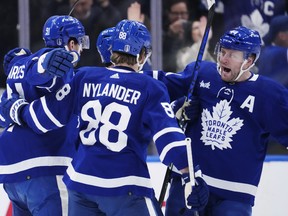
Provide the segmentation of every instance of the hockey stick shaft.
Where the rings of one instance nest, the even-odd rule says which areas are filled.
[[[72,6],[70,11],[68,15],[68,16],[72,16],[71,15],[74,10],[76,5],[78,4],[80,0],[76,0]]]
[[[204,33],[199,50],[197,56],[195,63],[195,64],[192,75],[192,80],[188,91],[188,95],[187,97],[188,101],[192,99],[192,95],[194,88],[195,84],[203,57],[203,56],[208,39],[210,30],[212,25],[213,18],[215,11],[215,0],[207,0],[208,8],[208,16],[206,25]]]
[[[162,207],[163,203],[166,193],[168,185],[171,175],[172,169],[173,169],[173,165],[172,163],[167,167],[166,171],[162,186],[161,191],[159,196],[159,200],[158,200],[160,207]]]

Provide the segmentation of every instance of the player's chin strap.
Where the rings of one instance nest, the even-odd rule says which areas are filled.
[[[249,71],[255,64],[255,60],[254,63],[250,65],[247,69],[243,70],[243,66],[249,61],[246,59],[245,59],[242,64],[240,70],[239,74],[238,75],[235,79],[234,81],[236,81],[241,77],[244,72]]]
[[[247,68],[248,69],[243,70],[243,66],[249,61],[246,59],[245,59],[242,64],[240,70],[239,74],[238,75],[235,79],[234,81],[236,81],[241,77],[244,72],[249,71],[255,64],[255,60],[254,63]],[[217,70],[220,75],[221,75],[221,71],[219,62],[217,60]]]
[[[142,64],[140,63],[139,59],[140,55],[138,54],[137,53],[136,60],[138,68],[138,71],[141,71],[144,65],[150,56],[151,54],[152,53],[148,54],[147,54]]]

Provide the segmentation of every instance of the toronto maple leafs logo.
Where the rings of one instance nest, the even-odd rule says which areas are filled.
[[[263,37],[268,33],[269,29],[269,24],[267,23],[265,23],[263,16],[262,16],[260,11],[257,9],[256,9],[249,15],[242,15],[241,18],[241,23],[242,25],[247,27],[258,31],[261,37]]]
[[[203,141],[205,145],[211,146],[212,150],[215,150],[215,146],[216,147],[222,150],[228,148],[232,149],[231,143],[234,134],[235,135],[239,129],[240,130],[243,125],[243,121],[239,118],[230,118],[231,114],[232,114],[231,107],[228,101],[226,99],[222,100],[214,106],[213,105],[213,109],[212,116],[208,109],[204,109],[202,113],[202,128],[203,128],[201,140]]]

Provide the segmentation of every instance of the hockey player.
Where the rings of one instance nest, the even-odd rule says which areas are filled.
[[[6,192],[13,205],[13,215],[17,216],[28,215],[67,215],[68,203],[67,190],[62,181],[62,177],[68,165],[71,161],[76,147],[69,140],[74,133],[67,133],[66,128],[63,128],[40,135],[34,132],[26,126],[20,127],[17,124],[11,125],[0,117],[2,126],[6,127],[0,137],[0,181],[3,185]],[[81,53],[83,48],[87,48],[89,44],[84,28],[78,20],[69,16],[51,16],[46,22],[43,27],[43,37],[46,47],[41,49],[33,54],[28,49],[17,48],[7,53],[4,59],[4,70],[7,75],[7,91],[2,95],[2,100],[13,97],[14,94],[18,94],[24,99],[30,102],[46,94],[58,89],[73,77],[73,56],[77,58]],[[73,119],[69,124],[71,128],[76,127],[77,119]]]
[[[8,100],[1,102],[0,113],[10,121],[21,122],[16,120],[18,113],[23,121],[39,133],[45,132],[65,125],[73,113],[79,115],[79,135],[80,139],[79,148],[72,161],[72,165],[68,168],[64,180],[69,190],[69,215],[143,215],[148,216],[162,214],[154,195],[146,162],[147,147],[152,137],[155,142],[162,162],[167,165],[171,162],[183,173],[183,178],[188,175],[186,150],[183,132],[178,126],[171,108],[165,86],[159,82],[147,76],[137,73],[151,54],[151,47],[150,34],[145,26],[135,21],[123,20],[116,25],[112,45],[112,53],[111,60],[115,66],[110,68],[90,67],[83,67],[78,70],[72,81],[65,85],[58,91],[33,102],[29,106],[22,100]],[[187,200],[187,205],[195,211],[201,210],[206,204],[209,193],[205,182],[199,177],[195,177],[198,183],[190,194],[186,194]],[[7,114],[10,107],[14,114]],[[71,107],[63,112],[63,107]],[[186,177],[185,182],[190,181]]]
[[[194,163],[200,165],[205,180],[209,186],[210,192],[209,202],[204,211],[199,215],[228,216],[232,215],[247,216],[251,215],[266,153],[268,139],[269,135],[274,136],[284,146],[288,147],[288,93],[285,87],[266,77],[254,73],[250,71],[260,55],[261,39],[258,32],[241,26],[226,32],[220,39],[217,54],[217,64],[210,62],[202,62],[195,85],[193,95],[200,99],[201,115],[193,122],[188,122],[185,134],[192,139],[193,155]],[[147,74],[164,82],[168,89],[171,100],[187,95],[195,63],[188,64],[183,72],[175,74],[153,71]],[[167,215],[174,215],[169,213],[183,209],[184,199],[181,205],[177,204],[175,198],[183,188],[180,181],[175,177],[172,182],[173,187],[179,187],[168,198],[166,207]],[[195,120],[195,115],[189,117]],[[167,205],[171,201],[171,205]]]

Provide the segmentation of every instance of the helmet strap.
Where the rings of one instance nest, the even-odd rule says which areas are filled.
[[[240,70],[239,74],[238,75],[235,79],[234,81],[236,81],[241,77],[244,72],[249,71],[255,64],[255,60],[254,63],[250,65],[247,69],[243,70],[243,66],[249,61],[246,59],[245,59],[242,64]]]
[[[138,55],[137,53],[136,62],[137,60],[138,71],[141,71],[144,65],[148,59],[150,55],[146,55],[144,60],[142,64],[141,64],[139,59],[140,57],[139,53]]]

